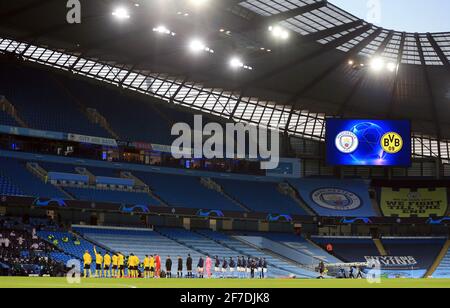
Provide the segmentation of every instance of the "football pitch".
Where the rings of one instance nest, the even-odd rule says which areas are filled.
[[[389,279],[383,280],[378,284],[370,284],[365,280],[338,280],[332,279],[328,280],[278,279],[254,280],[224,279],[160,279],[156,280],[132,279],[82,279],[80,284],[69,284],[65,278],[47,278],[15,277],[0,277],[0,288],[185,288],[189,289],[202,288],[227,288],[247,289],[254,288],[258,289],[275,288],[450,288],[450,279]]]

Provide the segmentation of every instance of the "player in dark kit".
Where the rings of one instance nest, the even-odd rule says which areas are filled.
[[[168,278],[172,278],[172,266],[173,264],[170,256],[168,256],[166,260],[166,277]]]
[[[242,263],[240,255],[237,260],[237,272],[238,278],[241,278],[242,272]]]
[[[254,279],[255,277],[255,272],[257,268],[257,263],[255,259],[254,259],[252,260],[251,260],[250,264],[250,268],[251,278]]]
[[[230,267],[230,273],[232,278],[235,278],[236,263],[232,257],[230,257],[229,265]]]
[[[197,266],[199,278],[204,278],[204,265],[205,265],[203,257],[200,257],[199,261],[198,262],[198,266]]]
[[[187,276],[188,278],[192,278],[193,277],[192,274],[192,269],[193,261],[190,254],[188,254],[188,257],[186,261]]]
[[[178,263],[177,274],[177,278],[183,278],[183,260],[181,256],[178,256]]]
[[[267,262],[265,258],[263,258],[263,267],[262,274],[262,278],[265,278],[267,275],[268,270],[268,266]]]
[[[241,278],[243,278],[247,277],[247,267],[248,265],[246,260],[245,257],[242,257],[242,274]]]
[[[214,263],[215,270],[214,268],[215,272],[215,277],[218,278],[219,278],[221,270],[220,267],[220,261],[218,256],[215,256],[215,265]]]
[[[227,274],[226,275],[228,268],[228,263],[226,259],[226,258],[223,259],[222,268],[222,278],[225,278]]]

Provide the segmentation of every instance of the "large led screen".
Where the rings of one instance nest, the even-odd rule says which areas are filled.
[[[339,166],[402,166],[407,167],[411,165],[411,126],[410,121],[386,120],[368,120],[328,119],[326,123],[326,144],[327,150],[326,156],[328,165]]]

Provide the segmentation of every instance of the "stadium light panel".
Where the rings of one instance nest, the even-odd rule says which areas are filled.
[[[389,62],[387,65],[387,70],[390,72],[395,72],[397,70],[398,66],[397,64],[393,62]]]
[[[213,50],[205,45],[202,41],[197,39],[193,39],[189,44],[189,50],[190,48],[191,52],[196,53],[205,52],[214,53],[214,50]]]
[[[177,34],[175,33],[170,30],[165,26],[164,25],[160,25],[160,26],[153,28],[153,32],[155,32],[161,34],[167,35],[174,36]]]
[[[239,57],[232,57],[229,63],[231,68],[236,69],[241,69],[241,68],[249,70],[253,70],[253,67],[246,65],[243,62]]]
[[[196,7],[202,7],[206,5],[209,1],[210,0],[190,0],[191,5],[192,5]]]
[[[289,32],[281,27],[279,26],[271,26],[270,25],[269,30],[272,34],[274,38],[278,39],[287,40],[289,37]]]
[[[112,13],[112,14],[116,19],[121,20],[125,20],[130,18],[130,15],[128,9],[125,7],[116,7]]]
[[[371,59],[370,63],[370,67],[373,71],[378,72],[382,70],[385,66],[385,63],[383,59],[379,57],[377,57],[372,59]]]

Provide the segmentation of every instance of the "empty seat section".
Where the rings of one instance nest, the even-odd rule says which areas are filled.
[[[435,272],[433,273],[432,277],[435,278],[450,278],[450,251],[449,249],[439,265]]]
[[[229,180],[217,179],[216,181],[223,187],[224,191],[236,198],[246,206],[256,212],[279,214],[302,215],[308,215],[294,200],[278,191],[277,188],[278,183],[266,182],[257,182],[233,180]]]
[[[111,190],[106,190],[90,188],[66,187],[63,189],[67,191],[72,195],[75,196],[78,200],[94,202],[116,203],[120,204],[135,205],[146,205],[157,206],[161,204],[156,200],[146,193],[136,192],[121,191]]]
[[[296,235],[287,233],[263,233],[260,232],[256,233],[251,233],[267,238],[276,242],[281,243],[303,254],[308,258],[310,258],[308,264],[312,261],[315,265],[322,260],[326,263],[339,263],[342,261],[337,258],[329,254],[323,249],[311,242],[307,240],[301,236]]]
[[[429,269],[439,254],[443,247],[445,243],[445,239],[436,238],[420,239],[413,239],[391,238],[393,239],[387,238],[389,239],[383,239],[382,241],[386,251],[389,256],[396,256],[413,257],[418,263],[412,267],[413,269],[425,271]]]
[[[202,185],[199,177],[150,173],[133,173],[146,183],[156,194],[170,205],[176,207],[183,207],[199,209],[210,209],[236,211],[243,211],[243,209],[222,195],[218,192],[208,189]]]
[[[149,142],[163,144],[171,144],[173,137],[170,135],[172,124],[161,116],[161,112],[159,110],[164,108],[147,101],[153,98],[144,101],[131,98],[116,91],[105,88],[96,87],[88,83],[82,81],[70,80],[69,86],[86,105],[99,111],[107,120],[116,133],[126,140]],[[95,96],[90,94],[94,92]]]
[[[0,92],[15,106],[23,120],[32,128],[53,131],[58,131],[74,133],[93,136],[110,137],[108,133],[98,125],[91,123],[74,100],[53,77],[50,73],[40,70],[24,66],[18,66],[3,64],[0,73]]]
[[[20,126],[15,119],[5,112],[1,110],[0,111],[0,125],[13,126]]]
[[[0,169],[0,195],[11,196],[23,196],[24,194],[19,187],[15,185],[3,171],[4,170]]]
[[[35,176],[30,172],[26,168],[26,162],[8,158],[0,158],[0,169],[5,177],[14,182],[12,182],[23,194],[23,195],[35,197],[58,198],[66,198],[69,196],[66,195],[51,184],[47,184]]]
[[[327,237],[317,237],[313,236],[312,239],[319,245],[325,249],[328,244],[333,244],[334,253],[338,258],[345,262],[366,262],[366,256],[379,256],[380,254],[372,238],[367,237],[361,238]]]

